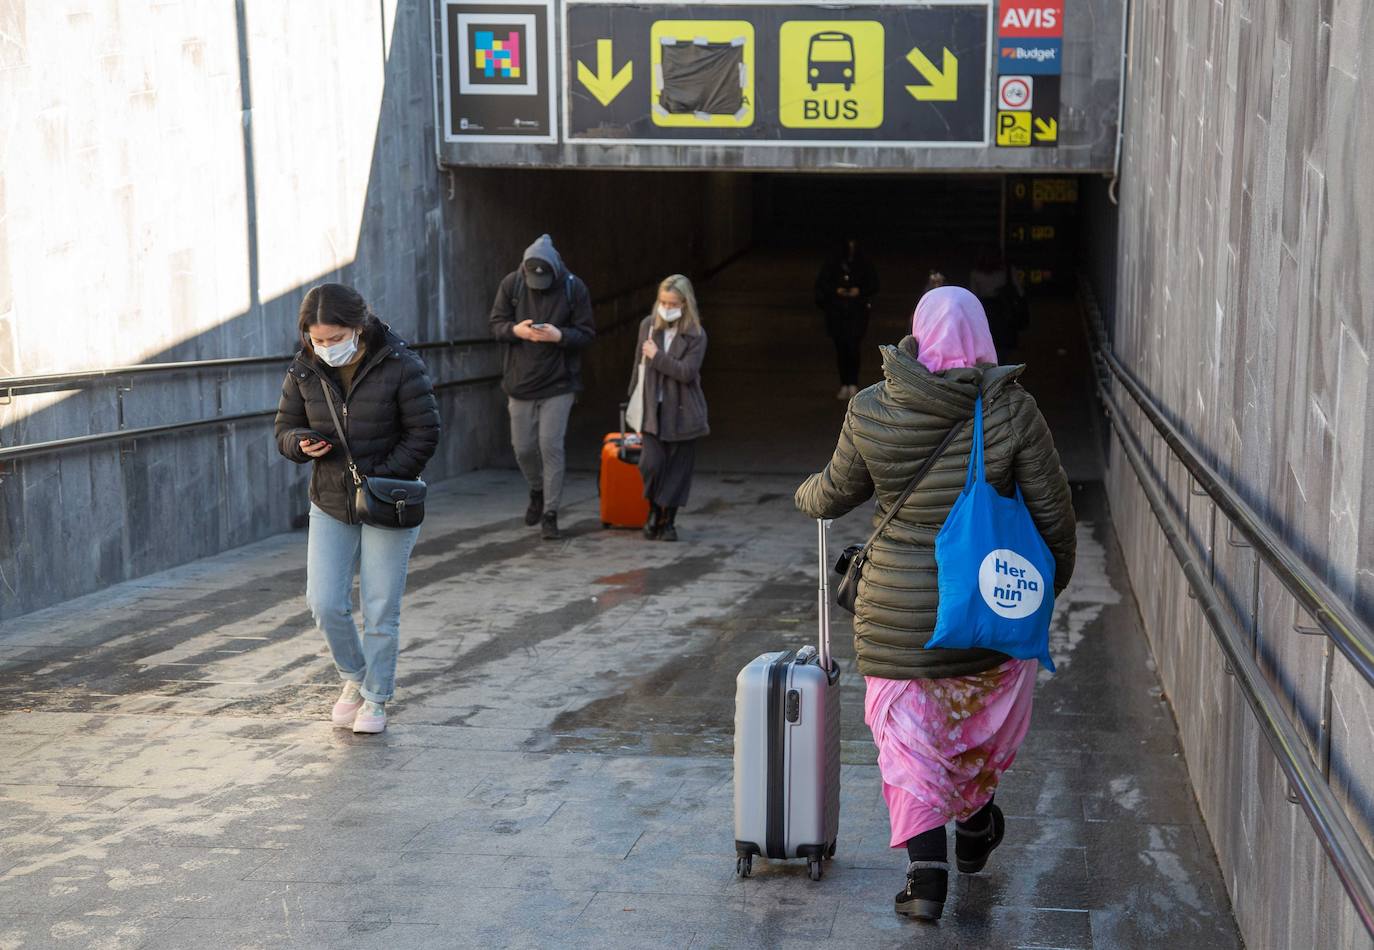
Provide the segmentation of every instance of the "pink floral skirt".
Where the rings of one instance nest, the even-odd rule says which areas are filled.
[[[890,847],[901,848],[909,838],[953,820],[967,819],[991,799],[1003,772],[1010,767],[1028,730],[1038,663],[1034,660],[1011,660],[992,670],[968,676],[934,679],[895,680],[866,676],[865,720],[874,736],[891,826]]]

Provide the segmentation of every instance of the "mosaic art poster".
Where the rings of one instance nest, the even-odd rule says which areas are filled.
[[[443,63],[445,74],[445,137],[451,141],[471,137],[487,140],[552,140],[555,126],[548,83],[551,72],[548,39],[549,10],[547,6],[515,5],[467,1],[444,4]]]

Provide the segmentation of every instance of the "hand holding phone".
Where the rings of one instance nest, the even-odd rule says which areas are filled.
[[[331,442],[318,432],[312,429],[299,430],[299,444],[302,452],[313,458],[319,458],[331,451],[333,447]]]

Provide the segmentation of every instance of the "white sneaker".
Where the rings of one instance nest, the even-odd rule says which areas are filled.
[[[360,693],[360,687],[358,683],[351,681],[346,681],[340,696],[333,708],[331,718],[334,725],[338,727],[348,727],[352,725],[357,714],[364,701]]]
[[[860,390],[860,387],[851,384],[848,388],[849,392],[849,397],[852,398],[857,395]]]
[[[375,734],[383,732],[386,726],[386,715],[384,704],[370,701],[366,701],[357,715],[352,726],[354,733],[363,734]]]
[[[839,389],[835,397],[840,400],[847,400],[849,397],[849,391],[850,387],[847,385],[842,385]]]

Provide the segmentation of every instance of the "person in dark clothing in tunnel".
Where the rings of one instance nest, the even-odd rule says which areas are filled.
[[[579,352],[595,340],[595,327],[590,295],[585,283],[569,271],[547,233],[531,244],[524,254],[521,266],[502,279],[488,319],[493,337],[505,344],[502,387],[508,398],[512,442],[519,466],[530,487],[530,500],[525,516],[526,525],[541,525],[541,535],[546,541],[561,538],[557,518],[565,472],[565,438],[569,415],[577,393],[582,389]]]
[[[875,269],[863,254],[858,239],[850,236],[844,242],[837,256],[824,264],[815,281],[815,302],[825,315],[827,333],[834,342],[841,385],[836,395],[840,399],[848,399],[857,393],[862,341],[867,331],[872,298],[879,290],[878,276]]]
[[[1024,329],[1026,312],[1024,295],[1017,286],[1006,262],[994,247],[985,247],[980,253],[969,274],[968,289],[978,297],[984,308],[995,345],[999,353],[1003,354],[1017,347],[1020,330]]]
[[[641,433],[643,440],[639,466],[651,508],[650,517],[644,528],[645,538],[677,542],[676,513],[688,501],[694,468],[696,440],[710,433],[700,372],[707,346],[692,285],[687,277],[675,273],[661,282],[653,312],[642,320],[637,337],[626,423]]]

